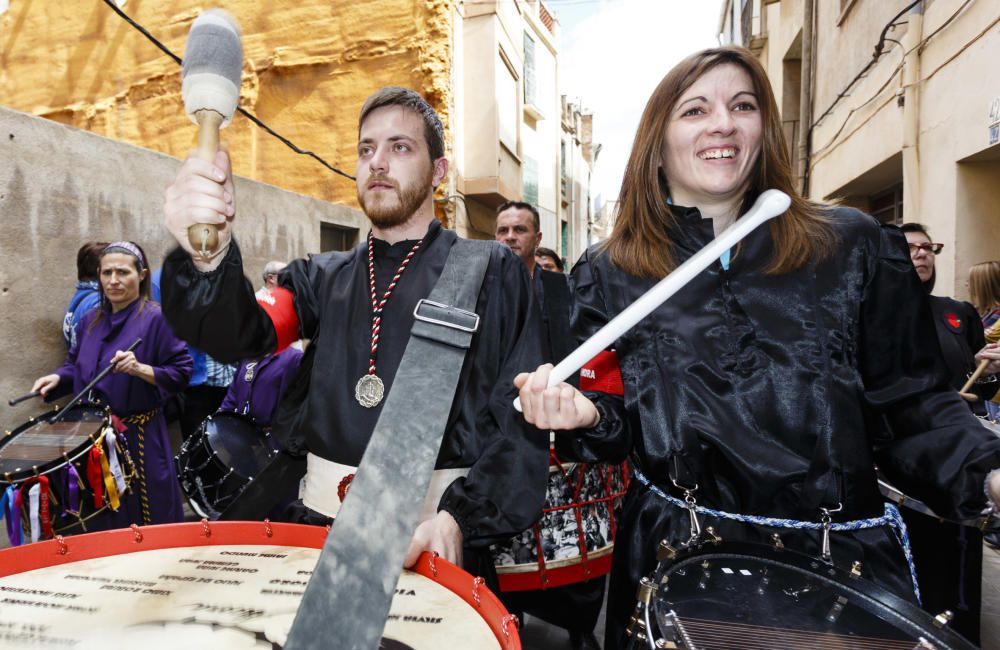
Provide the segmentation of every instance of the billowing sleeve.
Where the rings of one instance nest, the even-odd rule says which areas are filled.
[[[152,342],[155,358],[147,360],[139,359],[140,362],[148,363],[153,369],[155,384],[159,392],[161,400],[165,401],[178,393],[186,387],[193,370],[193,360],[188,352],[186,344],[174,334],[162,314],[158,313],[154,317],[151,328]],[[150,305],[148,308],[157,308]]]
[[[307,260],[296,260],[283,270],[279,278],[281,285],[292,293],[295,313],[277,316],[257,303],[252,285],[244,275],[241,254],[237,243],[233,241],[220,266],[211,272],[204,273],[197,270],[184,250],[176,247],[165,259],[161,281],[162,304],[165,315],[179,337],[222,362],[236,363],[245,358],[260,356],[278,349],[283,342],[301,337],[310,338],[318,321],[318,308],[315,296],[319,270]]]
[[[625,459],[631,446],[632,431],[625,410],[618,355],[607,351],[588,363],[581,371],[580,386],[584,395],[593,402],[600,416],[598,424],[592,428],[556,433],[556,453],[561,459],[583,462],[602,462],[617,463]],[[571,277],[574,299],[571,322],[572,331],[578,343],[582,343],[607,323],[610,318],[598,276],[599,270],[593,261],[594,249],[584,253],[573,269]]]
[[[861,308],[858,352],[866,402],[885,416],[887,431],[876,443],[877,465],[891,482],[908,494],[923,501],[942,516],[961,519],[974,517],[985,507],[984,482],[989,471],[1000,467],[1000,439],[981,425],[956,392],[949,387],[948,374],[937,340],[929,304],[912,267],[903,235],[896,228],[882,227],[873,246],[868,280]]]
[[[488,312],[482,315],[482,329],[479,334],[477,362],[500,368],[488,384],[471,387],[486,393],[481,396],[465,394],[457,396],[455,408],[468,411],[475,404],[475,412],[468,412],[460,419],[475,429],[475,438],[480,441],[480,452],[465,478],[454,481],[444,493],[438,508],[450,513],[459,525],[466,545],[481,547],[500,541],[529,527],[541,514],[548,471],[548,434],[528,424],[512,406],[517,393],[512,381],[517,373],[540,366],[543,357],[540,319],[524,264],[506,249],[494,249],[490,267],[498,262],[498,277],[485,279],[484,290],[492,295]]]

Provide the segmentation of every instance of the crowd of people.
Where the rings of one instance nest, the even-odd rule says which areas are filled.
[[[630,466],[627,494],[613,516],[615,547],[607,598],[606,648],[624,647],[638,583],[656,567],[659,541],[681,548],[695,537],[694,517],[726,539],[768,544],[779,533],[784,546],[846,567],[859,560],[863,576],[909,601],[958,612],[957,629],[978,642],[982,545],[975,529],[905,512],[917,569],[909,565],[906,531],[879,491],[879,476],[954,522],[973,518],[1000,503],[1000,439],[975,417],[997,419],[1000,364],[1000,262],[979,263],[968,273],[971,304],[933,295],[937,244],[923,225],[885,226],[856,210],[809,201],[795,190],[779,112],[764,70],[750,51],[725,46],[696,53],[670,70],[653,93],[640,120],[622,187],[611,238],[590,248],[566,276],[564,259],[541,243],[542,231],[537,207],[517,201],[498,207],[495,234],[475,308],[478,322],[450,408],[429,497],[433,507],[416,527],[405,562],[410,567],[421,551],[434,551],[500,590],[491,547],[531,528],[543,510],[551,467],[564,462]],[[369,97],[358,116],[357,198],[372,230],[354,249],[266,265],[258,292],[246,279],[239,245],[236,195],[228,153],[186,159],[166,191],[165,227],[179,244],[156,273],[135,241],[91,242],[80,249],[77,289],[63,323],[69,351],[64,365],[32,386],[49,400],[79,391],[108,364],[115,371],[92,387],[90,399],[111,405],[139,474],[136,485],[102,521],[104,527],[181,521],[184,512],[168,438],[165,408],[175,402],[185,439],[214,411],[231,410],[280,429],[277,463],[306,458],[302,493],[286,509],[288,520],[324,526],[335,518],[399,371],[417,312],[436,285],[458,236],[434,218],[434,191],[448,174],[443,128],[433,108],[414,90],[389,87]],[[617,341],[575,380],[548,385],[551,367],[743,215],[765,189],[780,189],[792,199],[788,211],[752,233]],[[564,588],[503,594],[511,611],[538,615],[568,629],[574,649],[599,647],[593,631],[605,594],[605,577],[599,576]],[[191,247],[186,229],[197,222],[219,226],[219,247],[208,255]],[[825,526],[774,529],[774,519]],[[305,355],[291,345],[308,339]]]

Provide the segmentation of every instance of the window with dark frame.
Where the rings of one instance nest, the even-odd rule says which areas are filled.
[[[886,224],[899,225],[903,223],[903,185],[900,183],[869,197],[869,213],[881,222]]]
[[[358,229],[347,227],[325,222],[321,222],[321,233],[320,252],[337,251],[346,251],[352,249],[356,244],[358,240]]]

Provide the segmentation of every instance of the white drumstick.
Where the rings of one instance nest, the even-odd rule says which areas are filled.
[[[762,193],[748,212],[738,219],[717,237],[678,267],[603,327],[553,368],[549,377],[548,386],[552,387],[564,381],[594,357],[611,345],[636,324],[687,284],[696,276],[763,223],[787,211],[791,203],[790,197],[781,191],[772,189]],[[513,404],[521,412],[520,402],[518,397]]]

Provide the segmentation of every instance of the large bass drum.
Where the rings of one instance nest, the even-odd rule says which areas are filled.
[[[0,551],[0,648],[39,647],[93,649],[140,647],[144,650],[187,648],[233,649],[282,647],[328,531],[322,527],[262,522],[206,522],[138,527],[58,539]],[[520,650],[515,620],[480,580],[443,560],[424,553],[413,570],[401,574],[380,646],[384,650],[444,650],[449,649]]]
[[[975,647],[931,615],[856,574],[849,573],[799,553],[748,543],[724,543],[683,552],[660,563],[654,576],[649,618],[661,645],[654,646],[709,650],[737,648],[806,648],[813,649],[868,648],[884,650],[971,650]],[[632,626],[633,648],[653,648],[641,630],[641,626]]]

